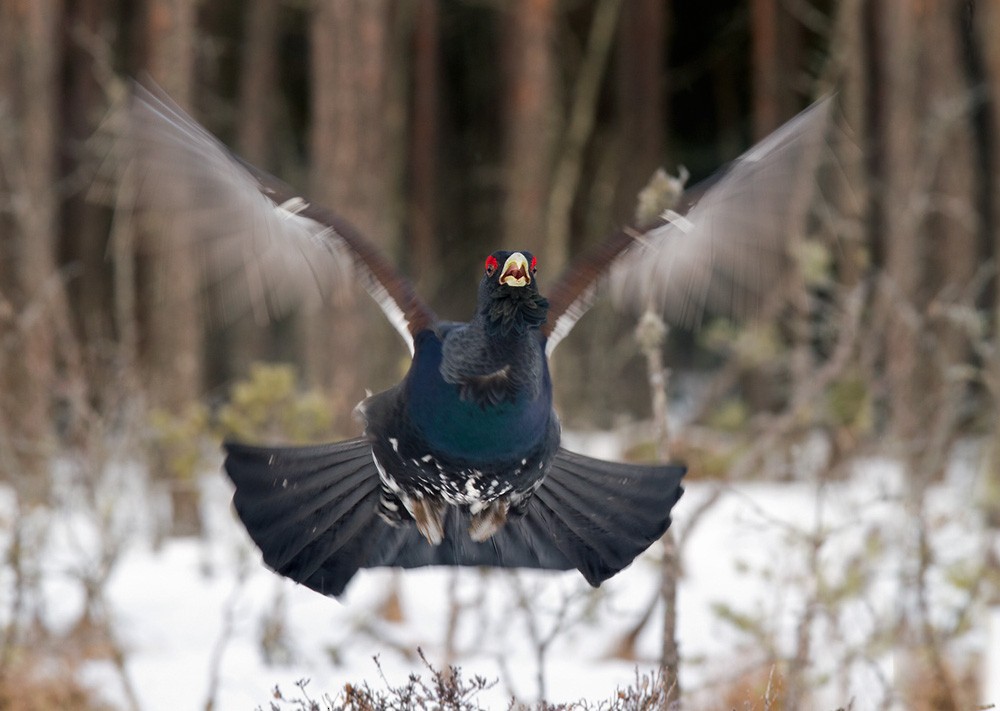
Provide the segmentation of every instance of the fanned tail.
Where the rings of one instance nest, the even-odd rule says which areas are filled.
[[[375,512],[379,499],[380,483],[368,440],[361,438],[335,444],[310,447],[269,448],[226,443],[225,470],[236,486],[233,503],[250,536],[262,552],[265,563],[275,571],[326,595],[339,595],[359,568],[364,566],[373,542],[372,528],[383,524]]]
[[[270,448],[228,443],[225,470],[236,486],[233,506],[271,569],[325,595],[339,596],[359,569],[376,567],[469,566],[563,570],[577,568],[594,587],[624,568],[664,532],[670,524],[670,510],[682,493],[683,466],[642,466],[605,462],[559,449],[550,472],[528,504],[524,516],[507,522],[494,536],[483,542],[472,541],[468,534],[469,512],[449,506],[446,517],[444,541],[435,547],[427,542],[412,524],[394,528],[377,515],[381,486],[368,439],[360,438],[336,444],[310,447]]]
[[[608,462],[560,449],[547,476],[530,503],[525,518],[535,519],[547,529],[551,542],[586,578],[595,587],[627,566],[641,553],[664,534],[671,522],[671,510],[683,493],[681,482],[687,467],[675,465],[642,465]]]

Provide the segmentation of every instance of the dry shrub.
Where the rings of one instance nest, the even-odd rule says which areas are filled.
[[[721,707],[727,711],[785,711],[781,693],[784,686],[782,677],[778,669],[772,666],[759,668],[744,673],[720,691]]]
[[[0,708],[4,711],[63,711],[70,709],[77,711],[112,711],[114,707],[100,699],[97,692],[79,682],[77,666],[63,659],[27,655],[10,664],[0,678]]]
[[[898,689],[903,701],[903,706],[910,711],[955,711],[980,708],[981,700],[974,695],[980,687],[974,665],[968,664],[961,666],[947,660],[941,660],[940,667],[935,668],[928,659],[918,658],[909,662],[901,677]]]

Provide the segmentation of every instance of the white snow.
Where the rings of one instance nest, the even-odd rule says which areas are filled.
[[[485,707],[505,708],[512,693],[526,702],[539,698],[538,639],[550,638],[542,667],[548,701],[603,700],[655,667],[660,645],[660,608],[638,639],[636,660],[611,659],[608,655],[658,590],[658,545],[595,592],[578,573],[504,572],[471,570],[361,571],[341,601],[320,596],[267,571],[229,508],[230,489],[223,475],[209,471],[203,478],[205,538],[172,540],[156,547],[138,466],[117,469],[97,506],[86,506],[68,493],[66,508],[50,521],[39,609],[47,626],[64,631],[80,616],[85,600],[79,580],[99,569],[101,545],[110,537],[124,546],[105,588],[106,612],[125,651],[127,675],[144,711],[202,708],[212,692],[219,710],[267,708],[274,685],[293,696],[297,679],[308,679],[310,696],[336,695],[346,682],[383,687],[375,657],[390,684],[403,684],[410,672],[427,673],[415,652],[419,646],[437,668],[456,662],[467,678],[477,674],[499,682],[479,698]],[[784,659],[794,656],[804,609],[811,604],[809,681],[820,709],[853,703],[854,711],[899,706],[893,690],[897,647],[884,641],[916,604],[911,587],[915,528],[902,503],[902,475],[893,461],[872,460],[858,466],[849,480],[825,485],[761,483],[725,487],[715,505],[686,533],[699,506],[716,492],[716,483],[691,482],[675,513],[675,533],[684,540],[678,607],[683,688],[694,708],[719,703],[718,690],[744,671],[768,672],[764,650],[773,646]],[[942,627],[953,623],[969,596],[948,574],[950,567],[976,563],[995,542],[969,511],[976,479],[963,468],[928,496],[928,517],[935,522],[931,544],[939,562],[928,577],[933,618]],[[1000,610],[992,608],[961,634],[952,649],[959,659],[978,659],[984,682],[982,703],[1000,701]],[[111,662],[95,661],[86,667],[86,680],[125,707],[124,687]],[[266,620],[284,621],[285,631],[268,664],[260,644]],[[378,614],[379,605],[398,582],[404,620],[390,623]],[[0,489],[0,516],[6,524],[15,506]],[[0,590],[5,596],[11,585],[9,569],[1,568]],[[94,521],[93,510],[110,512],[103,531]],[[810,559],[812,536],[821,534],[824,541]],[[217,687],[211,691],[213,669],[218,669]]]

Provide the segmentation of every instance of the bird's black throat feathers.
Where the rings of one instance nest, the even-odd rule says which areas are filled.
[[[504,337],[514,337],[523,335],[531,328],[540,328],[547,320],[549,301],[534,289],[501,285],[491,289],[486,294],[480,293],[479,314],[485,318],[488,333]]]

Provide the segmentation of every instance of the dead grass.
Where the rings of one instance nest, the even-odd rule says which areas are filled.
[[[0,711],[64,711],[70,709],[74,711],[113,711],[114,707],[102,700],[96,691],[79,682],[78,665],[61,658],[26,654],[10,664],[0,678]]]

